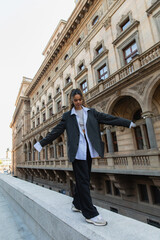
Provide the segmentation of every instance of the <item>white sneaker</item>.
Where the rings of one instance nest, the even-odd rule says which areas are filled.
[[[77,212],[81,212],[81,210],[77,209],[74,205],[73,203],[71,209],[73,210],[71,211]]]
[[[86,219],[86,222],[93,224],[97,226],[102,226],[107,225],[107,221],[104,220],[101,216],[102,215],[98,215],[90,219]]]

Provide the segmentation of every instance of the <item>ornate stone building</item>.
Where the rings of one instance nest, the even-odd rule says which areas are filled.
[[[45,59],[32,80],[24,77],[16,102],[16,108],[11,125],[13,132],[13,175],[42,186],[71,195],[75,182],[71,164],[68,162],[66,150],[66,133],[44,148],[40,154],[33,148],[34,144],[45,136],[60,120],[64,112],[68,110],[68,97],[72,88],[80,87],[85,94],[88,106],[107,113],[130,119],[138,126],[134,129],[128,129],[121,127],[113,127],[102,125],[101,130],[102,138],[105,143],[105,159],[94,159],[91,177],[91,191],[94,203],[110,210],[151,224],[160,227],[160,97],[160,0],[150,0],[80,0],[76,3],[76,7],[67,21],[61,20],[50,39],[43,53]]]

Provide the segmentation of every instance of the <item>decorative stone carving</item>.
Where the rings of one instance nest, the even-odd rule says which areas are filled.
[[[87,41],[84,46],[85,50],[88,51],[90,46],[90,45],[89,41]]]
[[[105,110],[107,103],[109,100],[108,98],[107,100],[105,100],[95,105],[95,109],[100,112],[105,112]]]
[[[72,68],[74,66],[75,62],[73,58],[72,58],[70,62]]]
[[[59,77],[62,78],[63,78],[63,72],[60,72]]]
[[[111,17],[108,17],[103,24],[103,26],[104,26],[106,30],[111,26]]]
[[[118,90],[115,92],[116,96],[120,96],[121,92],[121,90]]]
[[[149,77],[149,79],[145,80],[147,81],[141,82],[139,84],[135,84],[137,85],[131,88],[132,89],[138,93],[138,94],[143,95],[144,91],[145,88],[150,79]]]
[[[117,32],[117,38],[121,33],[122,35],[121,27],[120,27],[127,18],[129,18],[130,22],[131,25],[135,20],[136,19],[133,19],[132,13],[130,10],[127,14],[123,15],[122,15],[120,20],[117,24],[116,26]]]

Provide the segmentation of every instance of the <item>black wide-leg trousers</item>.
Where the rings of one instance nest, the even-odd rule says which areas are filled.
[[[97,210],[93,205],[90,193],[90,175],[91,171],[92,159],[90,155],[89,149],[87,143],[87,159],[85,160],[79,160],[75,159],[75,160],[72,164],[76,182],[75,192],[73,200],[73,203],[76,208],[82,211],[83,216],[88,219],[92,218],[98,215],[99,214]]]

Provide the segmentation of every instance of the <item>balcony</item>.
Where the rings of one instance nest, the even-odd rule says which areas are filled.
[[[153,176],[159,176],[160,166],[160,152],[158,151],[146,151],[144,152],[125,155],[116,154],[107,154],[106,158],[100,159],[93,159],[92,170],[92,172],[111,173],[119,174],[117,173],[126,174],[142,175]],[[65,170],[72,171],[72,164],[67,160],[69,159],[53,159],[49,160],[33,161],[28,161],[22,164],[17,164],[18,169],[19,168],[31,168],[59,170]]]
[[[151,48],[146,51],[140,55],[135,56],[131,62],[120,69],[116,72],[109,76],[106,80],[102,81],[101,82],[86,93],[86,99],[90,101],[93,97],[95,97],[94,98],[100,94],[104,94],[102,93],[105,92],[109,89],[114,87],[115,86],[117,87],[118,84],[124,84],[125,81],[129,79],[132,79],[139,75],[140,72],[142,74],[144,70],[150,69],[152,67],[153,63],[156,63],[160,61],[160,42],[159,42]]]

